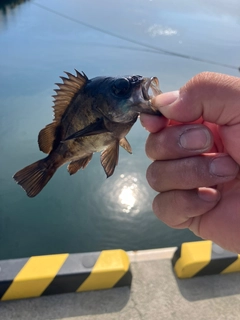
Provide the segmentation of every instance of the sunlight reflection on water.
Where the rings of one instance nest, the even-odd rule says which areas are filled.
[[[104,197],[104,201],[110,212],[115,212],[114,218],[117,220],[123,220],[130,219],[135,216],[143,213],[146,208],[149,201],[149,196],[148,191],[141,175],[136,172],[129,174],[121,174],[115,181],[111,182],[111,187],[108,183],[104,184],[101,193]]]
[[[126,213],[129,213],[134,206],[134,205],[136,202],[138,194],[137,178],[134,178],[130,176],[125,178],[123,173],[119,176],[124,180],[124,184],[126,181],[126,186],[125,183],[121,190],[121,192],[118,198],[120,203],[123,207],[122,211]]]

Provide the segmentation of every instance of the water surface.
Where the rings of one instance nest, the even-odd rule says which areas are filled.
[[[132,250],[179,245],[181,242],[197,239],[193,234],[186,230],[172,230],[159,221],[152,212],[151,205],[155,192],[150,189],[145,180],[145,173],[150,161],[144,153],[144,146],[148,133],[137,123],[128,136],[134,155],[130,155],[121,149],[119,163],[113,176],[107,180],[100,163],[99,154],[95,154],[87,168],[70,177],[65,166],[59,169],[51,181],[36,198],[30,199],[20,187],[13,181],[12,176],[17,170],[45,156],[38,149],[37,140],[38,132],[52,120],[52,96],[55,82],[59,82],[59,76],[64,76],[63,71],[74,72],[74,68],[84,71],[89,78],[99,75],[117,75],[136,74],[159,77],[162,91],[177,89],[195,74],[207,70],[239,76],[237,69],[225,67],[222,65],[239,66],[240,36],[239,1],[186,1],[176,2],[170,1],[122,0],[116,1],[104,0],[100,1],[76,0],[44,0],[40,1],[14,1],[12,5],[0,6],[0,145],[1,151],[0,182],[0,259],[13,258],[33,255],[66,252],[83,252],[114,248]],[[162,53],[160,49],[212,61],[218,64],[206,63]],[[133,39],[133,43],[123,38]],[[38,3],[48,8],[39,7]]]

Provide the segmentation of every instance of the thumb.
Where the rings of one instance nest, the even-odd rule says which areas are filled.
[[[220,125],[232,125],[240,123],[240,78],[222,74],[208,72],[204,72],[195,76],[189,81],[179,90],[179,95],[175,91],[162,94],[157,96],[152,99],[152,105],[160,111],[166,118],[182,122],[190,122],[195,121],[201,117],[206,121]]]

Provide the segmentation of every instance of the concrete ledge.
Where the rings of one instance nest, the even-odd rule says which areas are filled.
[[[8,300],[37,297],[44,295],[105,289],[121,286],[130,286],[132,278],[129,259],[126,251],[120,250],[108,250],[100,252],[73,254],[61,254],[41,256],[34,256],[29,258],[9,260],[4,260],[0,261],[0,300]]]
[[[168,247],[170,248],[151,249],[147,250],[129,251],[127,253],[130,259],[131,263],[133,262],[150,261],[165,259],[170,259],[173,257],[175,250],[176,252],[177,247]]]
[[[190,278],[203,275],[222,274],[226,273],[239,272],[240,270],[240,255],[231,252],[223,249],[211,241],[200,241],[196,242],[192,242],[184,243],[176,250],[172,259],[172,264],[177,277],[182,278]]]

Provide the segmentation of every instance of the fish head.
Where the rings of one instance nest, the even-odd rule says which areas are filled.
[[[109,120],[115,122],[127,123],[135,119],[141,111],[142,112],[152,114],[161,114],[158,110],[154,109],[151,103],[151,98],[161,93],[159,86],[159,82],[157,77],[146,78],[139,75],[132,75],[134,76],[118,77],[115,78],[111,77],[99,77],[91,79],[85,87],[86,92],[94,96],[94,100],[95,102],[93,107],[105,117]]]

